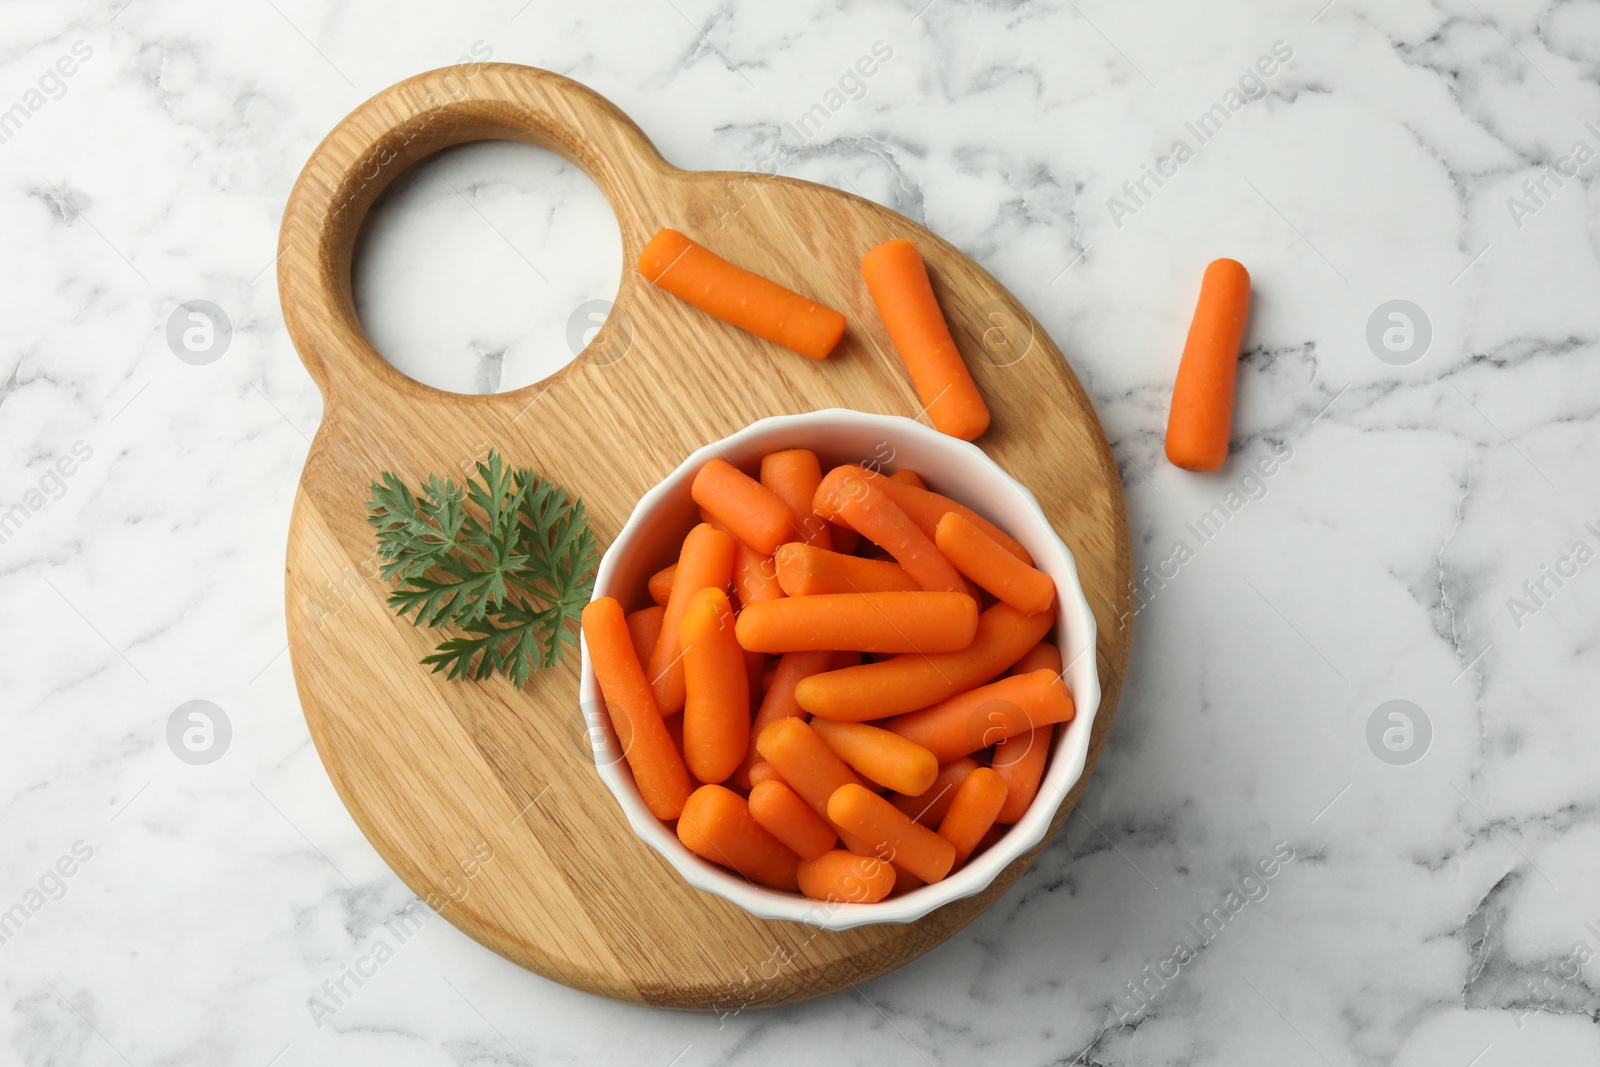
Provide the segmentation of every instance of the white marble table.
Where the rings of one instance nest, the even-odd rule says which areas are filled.
[[[0,502],[0,679],[6,731],[0,750],[0,1062],[24,1064],[1124,1064],[1389,1063],[1484,1067],[1600,1058],[1600,776],[1596,776],[1600,506],[1594,439],[1600,415],[1600,228],[1590,182],[1600,141],[1600,4],[1525,0],[933,3],[404,2],[12,0],[0,46]],[[552,67],[618,102],[680,166],[781,171],[861,192],[940,230],[1010,285],[1057,340],[1100,408],[1126,483],[1143,591],[1127,689],[1105,758],[1068,828],[1013,891],[964,933],[900,972],[816,1003],[719,1019],[614,1005],[525,974],[435,919],[402,943],[384,924],[412,899],[355,829],[310,747],[285,654],[281,570],[289,507],[321,402],[283,332],[271,266],[283,198],[308,150],[349,108],[395,79],[472,54]],[[564,362],[622,268],[615,228],[597,191],[571,168],[526,147],[461,149],[410,179],[375,221],[357,274],[364,316],[381,349],[410,374],[465,392],[527,384]],[[1175,471],[1160,452],[1167,394],[1203,263],[1223,254],[1250,265],[1257,299],[1240,373],[1233,463],[1216,477]],[[199,699],[221,710],[205,764],[168,730],[176,708]],[[205,300],[224,311],[232,333],[184,338],[180,305]],[[887,54],[871,79],[846,75],[874,47]]]

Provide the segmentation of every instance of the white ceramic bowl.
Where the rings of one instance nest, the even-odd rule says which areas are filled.
[[[821,902],[754,884],[693,854],[644,804],[606,716],[586,645],[582,647],[580,698],[594,748],[598,772],[623,809],[636,834],[667,859],[690,884],[731,901],[761,918],[799,921],[838,931],[871,923],[912,921],[947,903],[982,892],[1004,868],[1043,839],[1058,806],[1083,773],[1091,730],[1101,695],[1095,656],[1096,624],[1081,587],[1072,554],[1054,532],[1033,495],[975,446],[902,417],[829,409],[801,415],[766,418],[729,437],[700,448],[640,500],[598,567],[595,596],[615,596],[629,609],[638,607],[649,576],[672,560],[664,555],[699,519],[689,486],[703,463],[718,456],[749,470],[765,453],[800,446],[817,452],[825,471],[841,463],[856,463],[890,472],[907,466],[923,475],[932,487],[981,513],[1020,541],[1059,588],[1059,614],[1054,635],[1067,665],[1063,677],[1076,705],[1076,717],[1058,736],[1035,802],[999,841],[944,880],[874,904]]]

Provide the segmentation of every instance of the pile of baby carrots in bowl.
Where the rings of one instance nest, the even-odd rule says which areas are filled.
[[[926,487],[916,472],[845,463],[826,471],[811,449],[783,447],[742,468],[715,457],[695,469],[690,491],[701,521],[684,535],[674,564],[589,603],[582,620],[585,655],[642,803],[693,854],[764,887],[831,903],[874,904],[943,881],[997,841],[1034,803],[1057,735],[1076,715],[1057,647],[1048,640],[1059,620],[1056,583],[1012,536],[969,507]]]

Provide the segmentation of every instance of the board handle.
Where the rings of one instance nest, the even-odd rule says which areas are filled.
[[[427,389],[394,369],[371,345],[355,311],[351,279],[353,251],[363,221],[376,199],[408,167],[443,149],[467,142],[498,139],[526,142],[555,152],[583,169],[609,200],[622,232],[625,256],[636,256],[645,239],[638,210],[658,199],[662,178],[674,172],[643,133],[621,110],[585,86],[547,70],[507,63],[466,63],[421,74],[382,90],[343,119],[314,150],[291,191],[280,232],[278,274],[280,300],[292,342],[326,399],[346,388]]]

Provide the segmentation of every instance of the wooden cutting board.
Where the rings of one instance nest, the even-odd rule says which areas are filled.
[[[352,112],[316,149],[292,191],[282,225],[278,279],[288,331],[326,406],[301,479],[287,546],[286,609],[293,669],[310,732],[335,787],[372,845],[414,892],[471,937],[527,968],[578,989],[653,1005],[726,1012],[814,997],[875,977],[924,953],[970,922],[1022,873],[1038,850],[1010,865],[989,890],[906,925],[874,925],[840,933],[760,919],[690,886],[633,834],[594,769],[577,699],[577,652],[518,691],[505,681],[451,682],[418,664],[439,638],[390,614],[364,507],[371,479],[386,469],[414,485],[430,473],[462,474],[491,447],[582,495],[602,547],[613,538],[638,498],[696,448],[765,416],[837,406],[917,417],[921,407],[874,311],[858,270],[863,253],[883,240],[908,236],[922,250],[956,339],[993,411],[993,426],[978,443],[1034,492],[1073,553],[1099,626],[1098,665],[1104,691],[1084,776],[1092,769],[1112,723],[1128,659],[1132,610],[1131,544],[1119,474],[1092,406],[1059,351],[1008,291],[955,248],[910,220],[866,200],[808,182],[742,173],[688,172],[669,166],[627,116],[594,92],[553,73],[501,63],[434,70],[387,89]],[[405,378],[372,349],[358,321],[351,294],[352,247],[372,201],[409,165],[448,146],[483,139],[513,139],[551,149],[582,167],[608,198],[620,224],[625,266],[609,324],[579,358],[542,383],[497,396],[450,395]],[[847,314],[850,326],[832,358],[816,363],[726,326],[642,282],[630,265],[660,227],[678,228],[727,258]],[[1081,781],[1055,818],[1058,829],[1082,788]]]

